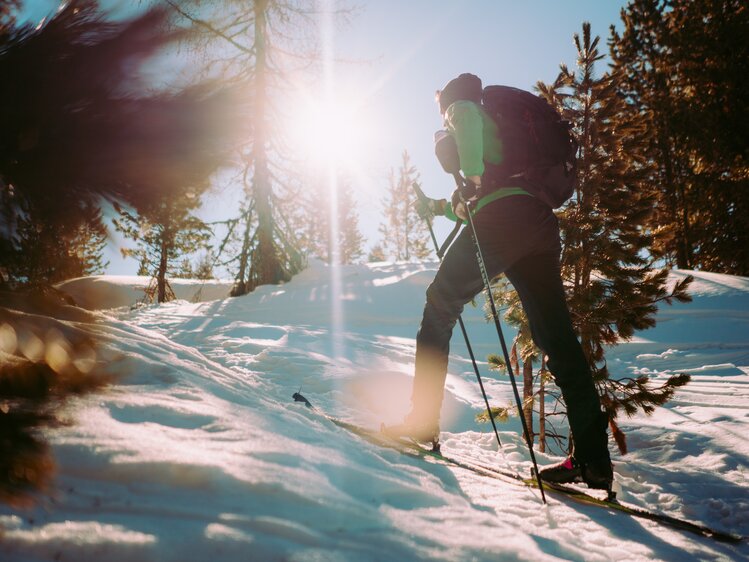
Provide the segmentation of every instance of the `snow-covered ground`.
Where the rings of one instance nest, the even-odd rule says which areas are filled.
[[[0,507],[0,559],[7,561],[67,560],[80,561],[387,560],[749,560],[749,546],[723,544],[643,520],[553,497],[543,507],[537,491],[399,454],[365,442],[290,398],[297,390],[326,412],[373,427],[399,419],[408,410],[415,337],[426,287],[437,266],[430,264],[381,264],[341,267],[341,283],[331,283],[331,269],[316,263],[286,285],[263,287],[243,298],[206,301],[207,296],[176,292],[186,299],[163,305],[107,310],[98,325],[77,325],[102,340],[101,353],[120,380],[103,393],[75,400],[66,414],[76,423],[47,432],[59,466],[54,492],[29,511]],[[609,352],[610,369],[620,375],[646,373],[659,381],[676,372],[691,373],[693,381],[653,415],[623,421],[631,452],[625,457],[614,456],[621,500],[743,535],[749,535],[749,279],[696,272],[692,303],[661,308],[658,326]],[[483,404],[459,334],[455,335],[443,419],[443,448],[528,474],[529,464],[516,417],[500,427],[504,450],[499,454],[489,428],[473,421]],[[133,278],[96,278],[71,282],[66,289],[88,307],[122,306],[138,299]],[[478,358],[497,351],[496,333],[475,308],[464,315]],[[481,365],[492,402],[503,406],[511,401],[510,385]],[[537,452],[540,465],[558,459]],[[675,271],[672,279],[682,278],[689,272]]]

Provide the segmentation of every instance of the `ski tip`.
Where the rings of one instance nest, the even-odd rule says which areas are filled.
[[[307,398],[303,396],[300,392],[297,392],[292,395],[292,398],[297,402],[303,402],[306,406],[311,408],[313,406],[312,405]]]

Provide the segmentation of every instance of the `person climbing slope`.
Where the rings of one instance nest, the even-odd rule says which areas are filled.
[[[484,89],[480,78],[471,74],[460,74],[437,93],[437,100],[449,140],[454,142],[464,185],[455,190],[450,201],[430,199],[420,204],[420,212],[431,215],[445,215],[455,220],[465,220],[470,209],[489,279],[504,273],[517,291],[528,319],[534,342],[548,357],[547,365],[564,397],[574,446],[573,453],[562,463],[541,469],[541,479],[562,483],[582,481],[592,488],[610,489],[614,476],[608,449],[607,423],[586,357],[573,329],[562,283],[559,258],[561,247],[558,221],[539,183],[555,182],[553,174],[536,181],[539,174],[524,173],[529,164],[528,151],[511,135],[503,134],[485,99],[490,88]],[[465,227],[450,247],[427,291],[423,317],[417,334],[412,409],[402,424],[388,429],[389,433],[422,441],[438,440],[440,414],[445,384],[451,335],[465,304],[472,300],[484,287],[471,230]]]

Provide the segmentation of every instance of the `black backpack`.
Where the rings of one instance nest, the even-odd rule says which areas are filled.
[[[503,147],[504,160],[500,166],[487,163],[483,181],[491,189],[518,185],[553,208],[558,208],[572,196],[576,182],[576,160],[577,144],[571,133],[571,124],[565,120],[543,99],[529,92],[513,87],[495,85],[484,88],[482,106],[497,124]]]

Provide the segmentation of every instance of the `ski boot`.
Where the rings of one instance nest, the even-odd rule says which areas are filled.
[[[440,431],[438,422],[428,423],[412,421],[408,416],[403,423],[391,426],[381,425],[381,432],[387,436],[394,439],[409,439],[415,442],[425,444],[430,444],[433,451],[440,452],[439,435]]]
[[[612,490],[613,478],[613,466],[608,458],[594,461],[580,462],[574,456],[570,456],[562,462],[540,470],[539,474],[542,480],[551,483],[563,484],[574,483],[585,483],[589,488],[606,490],[610,499],[616,495]]]

